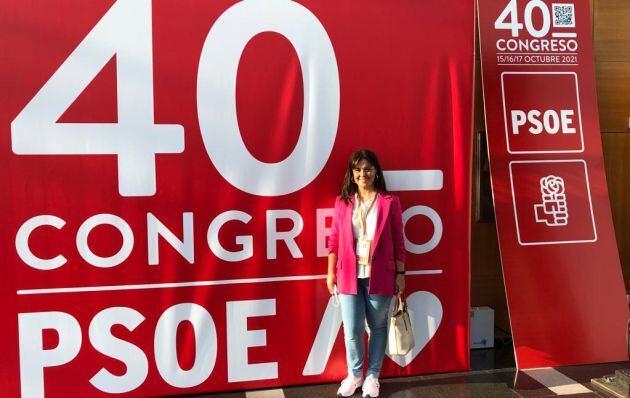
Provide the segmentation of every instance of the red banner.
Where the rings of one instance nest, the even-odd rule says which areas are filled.
[[[478,0],[478,9],[486,121],[496,219],[517,364],[519,368],[527,368],[627,360],[626,329],[628,310],[608,199],[598,120],[590,21],[588,0],[561,1],[525,0]]]
[[[0,371],[3,396],[149,396],[245,389],[340,380],[346,373],[341,321],[325,287],[326,251],[334,198],[338,194],[349,155],[360,146],[375,149],[386,171],[387,187],[401,198],[405,227],[408,297],[418,346],[404,358],[385,359],[383,376],[462,370],[468,368],[469,217],[474,5],[467,1],[394,4],[376,1],[152,1],[147,0],[30,2],[1,0],[0,31],[0,110],[4,223],[2,230],[4,276],[0,282],[3,320]]]

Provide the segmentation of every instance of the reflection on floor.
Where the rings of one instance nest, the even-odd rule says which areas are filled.
[[[551,397],[561,395],[574,398],[603,397],[592,390],[589,380],[614,373],[616,369],[630,369],[630,362],[537,369],[526,371],[516,371],[511,345],[497,349],[477,350],[471,351],[471,363],[472,371],[381,380],[381,397],[386,398],[518,398]],[[334,398],[338,387],[336,383],[330,384],[290,387],[279,389],[236,392],[201,395],[195,397],[235,398]],[[360,391],[353,397],[360,398]]]

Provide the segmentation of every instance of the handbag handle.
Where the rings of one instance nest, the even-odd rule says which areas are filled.
[[[394,313],[396,313],[399,311],[406,311],[407,306],[406,301],[402,293],[399,293],[395,296],[397,296],[397,300],[396,305],[394,309]]]

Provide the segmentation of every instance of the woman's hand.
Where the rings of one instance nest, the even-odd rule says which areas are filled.
[[[405,275],[403,274],[397,274],[396,279],[395,294],[400,294],[404,293],[405,287]]]
[[[326,281],[328,289],[331,295],[334,293],[334,287],[336,283],[336,275],[333,273],[328,273],[327,277],[327,281]]]

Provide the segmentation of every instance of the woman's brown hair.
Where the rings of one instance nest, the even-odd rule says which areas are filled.
[[[363,160],[367,161],[372,166],[375,168],[376,172],[374,183],[375,188],[379,193],[383,193],[387,192],[386,185],[382,169],[375,153],[367,149],[359,149],[350,156],[347,169],[344,178],[341,193],[341,197],[345,203],[349,203],[350,197],[357,193],[358,188],[353,178],[353,169],[357,168],[359,163]]]

